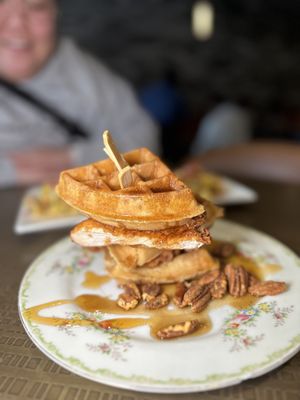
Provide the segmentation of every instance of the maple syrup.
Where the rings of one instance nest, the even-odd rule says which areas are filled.
[[[212,328],[212,323],[208,313],[212,310],[217,309],[227,305],[237,309],[244,309],[249,307],[257,302],[259,298],[248,295],[236,298],[227,294],[221,299],[211,301],[206,309],[200,313],[194,313],[188,308],[181,309],[175,308],[171,309],[167,308],[163,308],[158,310],[150,310],[145,308],[142,304],[134,309],[126,311],[121,308],[117,305],[116,301],[102,296],[91,294],[83,294],[71,300],[59,300],[50,302],[29,308],[24,311],[24,317],[32,322],[54,326],[95,326],[106,329],[129,329],[146,325],[150,326],[150,333],[152,337],[157,338],[157,332],[162,329],[168,326],[195,319],[199,321],[199,328],[189,336],[202,335],[208,333]],[[41,310],[71,303],[76,305],[81,309],[90,313],[98,312],[119,315],[143,315],[143,317],[120,317],[98,321],[87,318],[83,319],[75,318],[71,319],[41,316],[39,313]],[[242,265],[249,272],[259,279],[263,279],[264,276],[279,271],[281,267],[274,264],[270,264],[259,266],[250,258],[240,255],[233,255],[228,261],[236,265]],[[95,289],[111,280],[110,276],[102,275],[87,271],[82,286]],[[174,296],[176,284],[166,284],[162,286],[163,292],[167,294],[171,299]]]

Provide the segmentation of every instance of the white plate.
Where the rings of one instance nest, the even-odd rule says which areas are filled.
[[[223,193],[217,196],[213,200],[213,202],[221,206],[226,206],[238,204],[254,203],[258,199],[258,195],[254,190],[243,184],[232,179],[223,176],[221,177],[223,189]]]
[[[244,380],[262,375],[287,361],[300,349],[300,261],[294,253],[274,239],[251,229],[226,221],[218,221],[212,231],[215,238],[237,241],[240,250],[246,254],[251,254],[262,268],[267,264],[280,264],[282,269],[266,278],[285,281],[290,285],[288,291],[278,296],[261,298],[255,305],[239,312],[227,305],[210,313],[214,328],[207,335],[182,338],[174,341],[158,341],[151,338],[147,327],[141,327],[131,330],[114,332],[70,326],[62,328],[31,323],[23,317],[23,310],[32,306],[59,299],[70,299],[84,293],[104,294],[115,297],[118,290],[113,282],[108,283],[99,289],[86,289],[82,285],[86,270],[104,274],[101,253],[85,253],[68,239],[62,240],[41,254],[29,268],[22,281],[19,293],[19,309],[22,322],[28,335],[41,351],[58,364],[75,373],[92,380],[117,387],[146,392],[177,393],[203,391],[220,388],[239,383]],[[69,317],[82,312],[73,303],[41,311],[43,315]],[[88,316],[96,319],[104,316],[97,314]]]
[[[18,234],[22,234],[54,229],[62,228],[71,227],[77,224],[82,221],[85,217],[81,215],[77,214],[71,215],[60,215],[53,217],[49,217],[45,216],[35,217],[28,206],[28,199],[38,195],[42,187],[41,186],[37,186],[31,188],[26,191],[22,199],[17,215],[14,227],[14,232]]]
[[[222,176],[220,177],[222,184],[222,194],[215,196],[212,201],[218,205],[223,206],[252,203],[258,201],[258,196],[256,192],[252,189],[245,185],[240,183],[237,181],[227,177]]]

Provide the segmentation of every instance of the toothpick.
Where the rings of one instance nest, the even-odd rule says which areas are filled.
[[[131,171],[131,169],[127,162],[123,156],[118,150],[115,144],[109,131],[107,129],[103,134],[103,141],[105,146],[103,149],[110,159],[112,160],[119,172],[118,175],[119,182],[122,189],[131,186],[133,182]]]

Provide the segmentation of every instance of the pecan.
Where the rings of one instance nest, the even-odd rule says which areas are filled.
[[[206,273],[200,277],[197,281],[198,284],[203,285],[207,285],[214,281],[219,275],[219,270],[215,270]]]
[[[161,288],[159,284],[153,283],[146,283],[141,286],[142,296],[143,300],[148,301],[157,296],[161,293]]]
[[[224,241],[220,241],[220,242],[213,243],[213,245],[211,249],[211,254],[216,257],[219,258],[227,258],[233,255],[237,252],[237,249],[235,245],[229,242]]]
[[[191,320],[189,321],[181,322],[173,325],[169,325],[168,327],[161,329],[156,333],[157,337],[163,340],[167,339],[171,339],[179,337],[185,336],[192,333],[197,330],[200,324],[198,320]]]
[[[124,289],[125,294],[127,294],[139,300],[141,299],[141,294],[139,289],[137,285],[133,282],[132,282],[121,283],[120,287]]]
[[[161,294],[161,295],[154,297],[153,297],[148,301],[145,303],[145,307],[148,309],[157,309],[161,308],[165,306],[169,303],[169,299],[167,295],[164,293]]]
[[[173,298],[173,302],[176,306],[180,308],[183,307],[182,304],[183,299],[184,295],[187,290],[185,283],[181,282],[176,284],[175,294]]]
[[[182,303],[182,307],[184,307],[188,305],[190,305],[200,296],[203,291],[203,286],[195,282],[195,283],[190,286],[190,287],[185,293],[183,297]]]
[[[231,264],[227,264],[225,267],[224,271],[228,282],[228,286],[229,292],[232,296],[237,297],[243,296],[247,293],[248,287],[249,276],[247,271],[241,266],[235,266]]]
[[[225,274],[222,271],[217,278],[211,283],[210,288],[211,295],[213,299],[219,299],[223,297],[226,293],[227,289],[227,282]]]
[[[284,282],[269,281],[265,281],[263,282],[258,282],[250,286],[248,289],[249,294],[259,297],[263,296],[270,295],[270,296],[279,294],[283,292],[287,289],[287,284]]]
[[[260,282],[256,277],[250,274],[249,275],[249,287],[254,285]]]
[[[123,294],[120,294],[117,301],[117,305],[122,308],[126,310],[129,310],[134,308],[138,305],[139,301],[138,299],[130,294],[126,293],[121,293]]]
[[[211,299],[211,295],[210,290],[208,286],[203,286],[202,288],[203,290],[202,291],[195,300],[191,302],[191,311],[194,312],[200,312],[207,307],[207,306]]]

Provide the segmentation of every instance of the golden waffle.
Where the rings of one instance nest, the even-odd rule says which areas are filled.
[[[191,219],[184,225],[161,230],[136,230],[113,226],[89,219],[82,222],[73,228],[71,232],[71,237],[74,242],[82,246],[89,247],[94,247],[111,245],[115,244],[131,246],[137,245],[156,248],[157,249],[192,249],[197,248],[205,244],[209,244],[211,240],[208,230],[202,227],[205,221],[205,215]]]
[[[163,283],[169,283],[178,282],[195,278],[209,271],[219,269],[219,263],[210,255],[206,249],[201,248],[189,252],[181,253],[168,262],[165,262],[154,268],[143,267],[132,269],[118,263],[112,258],[107,248],[105,252],[105,265],[109,275],[119,280],[127,280],[136,282]]]
[[[125,227],[129,229],[148,230],[155,230],[185,224],[187,220],[203,213],[204,209],[203,205],[197,203],[190,189],[172,173],[170,169],[156,156],[146,148],[140,148],[124,154],[124,157],[130,166],[133,182],[132,186],[121,189],[117,170],[113,162],[109,159],[85,166],[63,171],[60,175],[59,182],[56,188],[58,195],[71,206],[94,219],[106,224]]]

